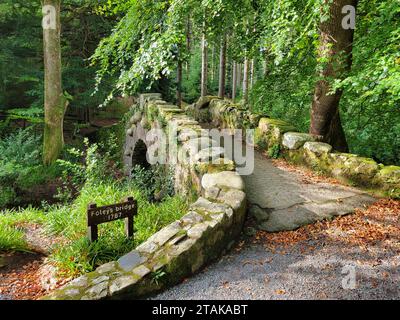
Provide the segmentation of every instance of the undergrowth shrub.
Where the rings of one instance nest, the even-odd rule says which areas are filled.
[[[41,162],[42,156],[42,135],[35,132],[34,128],[30,128],[17,130],[0,141],[0,208],[12,205],[19,205],[24,199],[20,198],[21,194],[29,193],[34,186],[44,184],[58,175],[59,171],[56,164],[48,167],[44,167]]]
[[[85,139],[82,148],[67,148],[62,158],[55,163],[65,183],[58,196],[64,201],[53,205],[45,204],[39,209],[25,209],[0,211],[0,250],[13,250],[20,251],[29,250],[24,236],[23,225],[29,223],[40,224],[47,236],[54,237],[54,244],[49,258],[58,268],[61,274],[68,276],[74,276],[94,270],[98,265],[114,260],[127,253],[165,226],[181,217],[187,210],[187,200],[174,195],[174,183],[171,172],[163,166],[154,166],[149,170],[134,168],[132,178],[126,178],[121,174],[115,156],[119,143],[116,136],[110,133],[108,143],[91,144]],[[93,203],[102,206],[121,202],[131,195],[138,201],[138,214],[134,220],[134,239],[127,239],[124,230],[124,221],[121,220],[99,225],[99,240],[91,243],[87,239],[87,228],[86,219],[88,204]],[[25,140],[22,164],[26,162],[34,165],[27,171],[31,176],[21,180],[28,185],[36,180],[35,175],[40,175],[42,170],[39,147],[40,137],[30,137],[26,131],[17,137],[21,143]],[[10,140],[3,147],[11,160],[17,157],[19,150],[14,150]],[[0,193],[2,197],[14,197],[11,189],[6,192]],[[16,175],[13,181],[20,181]],[[21,164],[15,160],[15,165]]]
[[[281,149],[279,144],[275,144],[269,149],[268,150],[268,156],[273,159],[275,159],[279,158]]]
[[[132,168],[130,179],[133,185],[139,190],[141,190],[143,195],[150,201],[159,201],[166,197],[174,195],[174,181],[173,174],[172,170],[165,166],[159,165],[154,165],[147,169],[137,165]]]
[[[73,276],[94,270],[99,265],[117,259],[133,249],[163,227],[181,217],[187,211],[187,205],[185,200],[179,197],[166,197],[163,202],[156,204],[150,202],[128,181],[109,183],[86,183],[77,199],[69,206],[63,206],[55,208],[47,213],[45,225],[48,232],[54,235],[61,235],[68,239],[67,243],[56,245],[50,258],[58,267],[63,274]],[[134,220],[134,239],[127,239],[124,230],[124,221],[120,220],[100,225],[99,230],[99,240],[90,244],[86,237],[86,215],[88,204],[95,203],[100,206],[121,202],[128,196],[133,196],[138,202],[138,214]]]

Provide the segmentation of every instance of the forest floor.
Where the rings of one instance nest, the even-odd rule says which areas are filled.
[[[366,205],[354,210],[352,214],[303,226],[293,231],[284,231],[272,233],[264,231],[255,232],[255,223],[250,216],[244,229],[254,231],[245,236],[231,252],[193,277],[153,298],[154,299],[336,299],[398,299],[400,291],[400,201],[385,199],[367,199]],[[283,160],[269,160],[264,158],[263,162],[269,162],[278,175],[266,181],[270,187],[289,174],[291,184],[297,183],[297,193],[301,194],[307,188],[313,189],[314,196],[319,197],[328,189],[328,196],[335,196],[329,189],[350,192],[355,189],[342,186],[334,179],[322,177],[308,170],[290,165]],[[260,194],[260,198],[276,204],[280,197],[286,202],[291,196],[284,189],[274,192],[269,188],[272,195],[268,198]],[[257,182],[253,185],[257,191]],[[342,200],[338,197],[339,206]],[[288,215],[293,213],[283,212]]]
[[[50,251],[52,245],[61,240],[54,237],[46,236],[40,226],[36,224],[26,224],[20,227],[24,229],[26,240],[29,245],[30,252],[9,252],[0,254],[0,300],[35,300],[66,283],[71,278],[57,278],[56,274],[56,270],[48,261],[47,256]]]
[[[0,261],[0,300],[6,300],[35,299],[45,293],[45,289],[41,286],[39,278],[39,270],[44,261],[44,256],[36,253],[8,253],[10,254],[5,254],[0,257],[2,264]]]

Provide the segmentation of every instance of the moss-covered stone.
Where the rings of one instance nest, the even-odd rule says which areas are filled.
[[[326,143],[318,142],[306,142],[304,145],[304,149],[312,154],[316,156],[319,156],[330,153],[332,150],[333,149],[332,146]]]
[[[231,160],[223,158],[218,158],[220,159],[214,159],[213,161],[209,162],[199,162],[195,164],[195,168],[196,172],[202,175],[209,173],[214,173],[224,171],[234,171],[236,167],[234,162]]]
[[[297,131],[295,127],[288,123],[282,120],[267,118],[261,118],[258,126],[262,132],[267,133],[273,131],[278,130],[281,135],[287,132],[291,131],[295,132]]]
[[[196,102],[195,106],[198,110],[208,108],[211,101],[214,100],[219,100],[221,99],[217,96],[202,96],[204,97],[200,97],[198,101]]]
[[[394,198],[400,198],[400,167],[398,166],[385,166],[380,169],[380,170],[375,179],[375,182],[385,190],[388,192],[388,195]]]
[[[303,146],[306,142],[315,141],[315,139],[312,135],[304,133],[294,132],[287,132],[283,134],[283,137],[282,144],[285,148],[290,149],[298,149]]]
[[[327,170],[331,172],[334,177],[341,178],[346,178],[353,182],[363,186],[369,186],[373,184],[374,178],[378,172],[379,168],[378,164],[373,160],[368,158],[364,158],[353,154],[341,153],[334,153],[329,156],[332,161],[328,165]]]
[[[398,166],[385,166],[380,170],[379,175],[383,178],[385,178],[394,179],[395,184],[396,183],[400,183],[400,167]]]

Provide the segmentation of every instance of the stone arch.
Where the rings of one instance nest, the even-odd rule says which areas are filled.
[[[144,166],[146,168],[148,168],[148,162],[146,157],[147,151],[149,147],[149,143],[146,138],[148,132],[140,123],[141,118],[136,124],[133,124],[131,128],[127,130],[127,133],[124,148],[124,160],[125,174],[130,175],[133,167],[137,164]]]
[[[146,169],[150,168],[150,164],[147,160],[147,146],[145,142],[141,139],[138,139],[138,140],[135,145],[132,152],[132,168],[138,165]]]

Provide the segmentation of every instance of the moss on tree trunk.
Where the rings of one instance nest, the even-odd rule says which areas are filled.
[[[45,82],[45,90],[44,105],[45,117],[43,149],[43,161],[45,165],[49,165],[57,160],[64,146],[63,129],[63,124],[64,116],[67,106],[67,101],[62,92],[61,67],[61,57],[60,34],[61,25],[60,20],[60,0],[42,0],[44,18],[43,25],[44,60]]]

